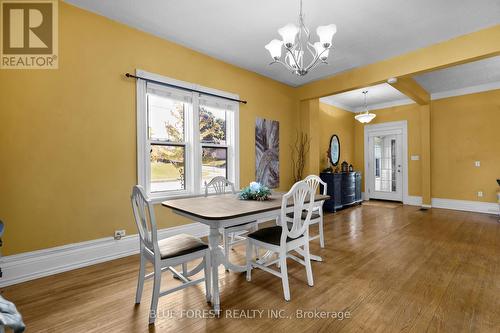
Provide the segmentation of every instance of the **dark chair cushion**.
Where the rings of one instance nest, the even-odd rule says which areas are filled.
[[[159,240],[158,243],[160,251],[161,259],[166,259],[180,256],[195,252],[201,250],[207,249],[208,245],[202,242],[199,238],[186,234],[180,234],[173,236],[169,237]]]
[[[247,237],[263,242],[270,244],[277,245],[279,246],[280,244],[282,230],[281,226],[274,226],[260,229],[252,233],[250,233]],[[287,237],[287,242],[289,242],[304,236],[299,237],[294,239],[294,238]]]
[[[313,212],[312,212],[311,216],[311,220],[316,219],[320,217],[319,213]],[[301,215],[301,219],[304,220],[306,219],[307,215],[307,210],[303,210]],[[287,212],[286,216],[292,219],[293,219],[294,215],[294,213],[292,212],[288,213]]]

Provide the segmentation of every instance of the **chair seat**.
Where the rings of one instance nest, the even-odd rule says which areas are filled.
[[[312,212],[311,216],[311,220],[315,219],[320,218],[320,217],[319,213],[313,212]],[[304,220],[306,219],[308,211],[307,210],[303,210],[301,215],[301,219]],[[294,213],[292,212],[286,214],[287,217],[293,219],[294,217]]]
[[[247,235],[248,238],[251,238],[262,242],[279,246],[280,244],[282,230],[281,226],[273,226],[271,227],[263,228],[256,231]],[[294,238],[287,237],[286,243],[300,238],[304,236],[299,237],[294,239]]]
[[[202,242],[199,238],[186,234],[180,234],[173,236],[169,237],[159,240],[158,243],[160,251],[161,259],[166,259],[180,256],[196,252],[202,250],[207,249],[208,245]]]

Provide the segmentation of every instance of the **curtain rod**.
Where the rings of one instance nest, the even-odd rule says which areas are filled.
[[[133,75],[129,73],[126,73],[125,76],[129,78],[132,78],[144,80],[144,81],[153,83],[157,84],[187,91],[199,93],[205,95],[216,97],[241,103],[246,104],[247,104],[247,101],[243,100],[236,99],[219,95],[202,91],[194,89],[184,87],[159,81],[154,80],[138,76]]]

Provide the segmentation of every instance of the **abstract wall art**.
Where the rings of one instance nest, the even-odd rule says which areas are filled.
[[[277,121],[258,118],[256,120],[255,138],[256,146],[256,181],[270,188],[277,188],[279,185],[279,122]]]

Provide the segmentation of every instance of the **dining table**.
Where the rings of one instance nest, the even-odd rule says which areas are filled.
[[[233,193],[229,193],[205,196],[200,196],[166,200],[162,202],[163,206],[171,209],[174,213],[187,218],[193,221],[201,223],[209,227],[208,241],[211,257],[211,273],[212,305],[216,313],[220,314],[219,270],[218,269],[219,265],[224,265],[226,269],[236,272],[241,272],[246,271],[246,266],[231,263],[225,255],[219,242],[221,236],[220,231],[221,228],[228,227],[258,221],[264,221],[277,220],[281,214],[282,198],[284,193],[274,191],[268,199],[263,201],[247,200],[240,200],[238,194]],[[314,204],[317,205],[331,197],[324,195],[316,194],[314,200]],[[287,204],[287,211],[293,211],[293,204],[290,200]],[[321,261],[321,256],[310,255],[312,260]],[[306,203],[310,202],[306,199]]]

